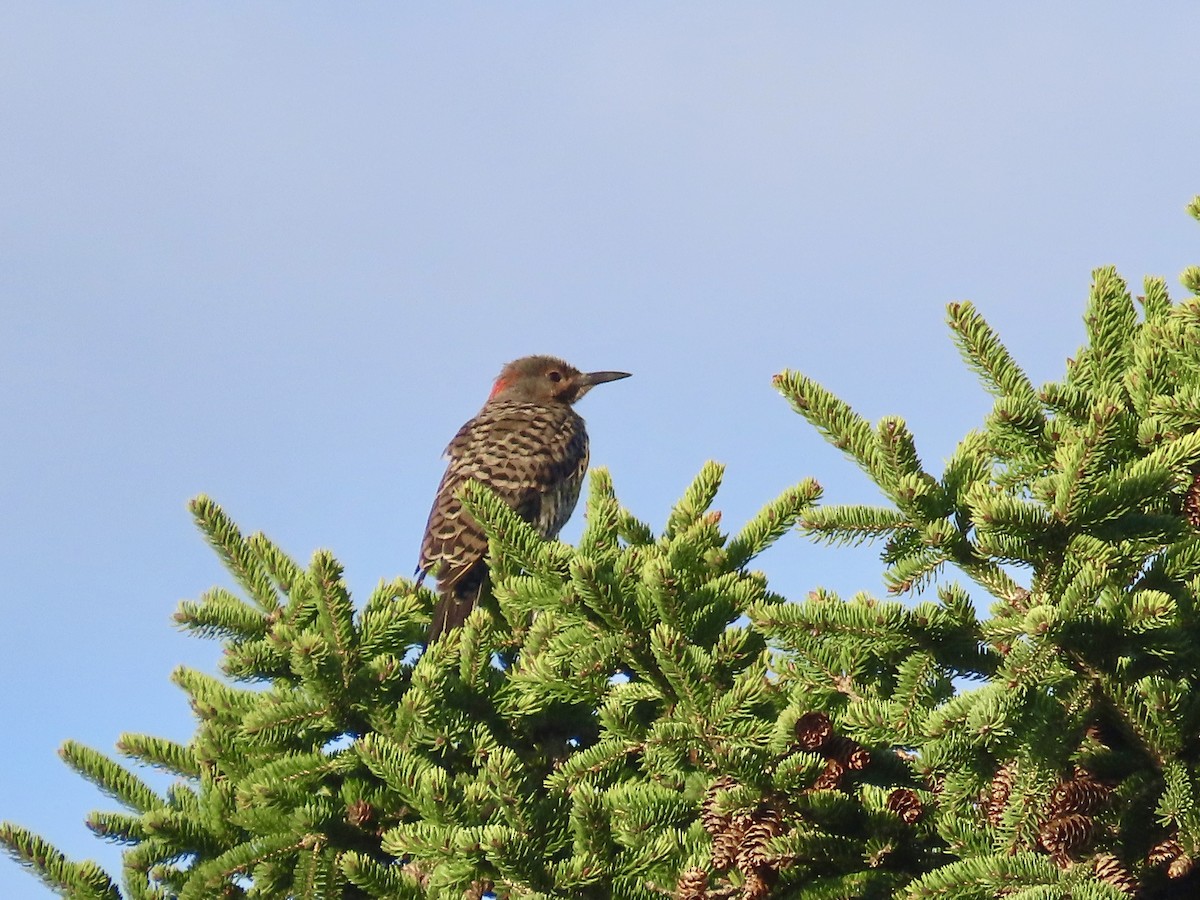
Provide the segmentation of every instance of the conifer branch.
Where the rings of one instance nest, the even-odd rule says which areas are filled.
[[[571,561],[571,585],[586,610],[592,613],[595,619],[614,631],[630,629],[637,632],[643,631],[644,626],[636,606],[625,604],[620,590],[594,560],[579,554]]]
[[[351,850],[346,852],[341,859],[342,870],[351,883],[364,891],[368,896],[394,898],[398,900],[419,900],[425,896],[419,880],[408,868],[398,865],[384,865],[365,853]]]
[[[185,600],[181,602],[173,618],[177,624],[203,637],[248,640],[263,637],[267,628],[267,617],[259,610],[252,607],[224,589],[214,588],[202,594],[198,602]]]
[[[1200,221],[1200,195],[1193,197],[1185,207],[1189,214],[1198,221]]]
[[[523,519],[510,507],[485,485],[470,479],[463,487],[462,499],[468,510],[483,525],[492,546],[490,557],[494,569],[504,563],[540,576],[561,575],[558,560],[550,549],[553,544],[542,539],[528,522]]]
[[[904,513],[890,508],[861,505],[826,505],[803,511],[800,521],[800,529],[818,540],[834,544],[857,545],[891,535],[909,525],[909,518]]]
[[[719,488],[724,474],[724,466],[716,462],[708,460],[671,511],[663,534],[668,541],[690,528],[709,510]]]
[[[318,604],[318,624],[332,649],[338,674],[337,678],[343,688],[349,688],[353,680],[353,673],[358,664],[357,632],[354,621],[354,609],[342,576],[342,568],[328,551],[318,551],[311,562],[309,572],[315,584]]]
[[[216,857],[200,864],[189,873],[184,888],[179,895],[179,900],[206,900],[216,895],[237,876],[247,874],[254,866],[283,857],[290,857],[310,844],[312,839],[306,836],[298,838],[290,834],[280,834],[269,837],[261,837],[236,846]]]
[[[1076,377],[1082,379],[1084,385],[1096,395],[1124,398],[1124,375],[1132,357],[1133,341],[1138,329],[1137,315],[1128,288],[1112,266],[1094,270],[1089,305],[1084,317],[1088,336],[1088,347],[1080,354]]]
[[[845,403],[811,379],[797,372],[787,370],[774,376],[773,383],[777,390],[787,398],[793,409],[808,420],[829,441],[856,461],[863,470],[878,481],[884,477],[882,461],[876,437],[869,423],[855,412]]]
[[[138,812],[146,812],[163,806],[166,802],[146,784],[116,762],[92,749],[73,741],[66,741],[60,749],[58,754],[68,765],[111,797],[127,807]]]
[[[1093,399],[1091,393],[1071,382],[1057,382],[1043,385],[1038,393],[1039,400],[1052,411],[1070,423],[1079,425],[1086,421],[1092,407]]]
[[[190,501],[189,508],[197,525],[230,572],[264,612],[270,613],[279,606],[279,597],[262,567],[258,557],[244,539],[234,523],[210,497],[202,494]]]
[[[956,343],[967,365],[980,376],[986,388],[997,396],[1011,398],[1027,406],[1036,406],[1037,397],[1031,382],[992,329],[969,301],[948,304],[947,311],[948,321]]]
[[[1182,385],[1172,394],[1155,396],[1150,400],[1148,413],[1158,420],[1164,433],[1179,435],[1184,434],[1200,429],[1200,385]]]
[[[1190,265],[1183,270],[1180,276],[1180,281],[1187,290],[1195,296],[1200,296],[1200,266]]]
[[[932,482],[931,477],[925,472],[915,445],[915,439],[904,420],[897,416],[885,416],[877,425],[875,431],[879,444],[881,458],[888,474],[888,483],[880,485],[890,492],[897,490],[891,485],[898,485],[907,480],[917,483]]]
[[[187,778],[198,778],[201,770],[193,749],[187,746],[168,739],[142,734],[125,732],[118,738],[117,751],[144,764],[154,766],[172,774]]]
[[[289,592],[302,571],[299,565],[288,556],[261,532],[254,532],[247,540],[247,546],[257,557],[267,574],[281,591]]]
[[[121,900],[119,889],[95,862],[72,862],[41,838],[29,831],[12,823],[2,822],[0,826],[0,841],[13,859],[30,870],[48,887],[67,896],[81,900]]]
[[[381,580],[367,601],[358,617],[357,628],[357,641],[362,660],[370,660],[385,656],[402,657],[411,645],[418,643],[427,623],[420,621],[428,607],[419,591],[406,579],[398,578],[388,582]]]
[[[135,846],[149,838],[150,834],[141,817],[120,813],[91,812],[84,823],[92,833],[106,841]]]
[[[726,544],[725,552],[730,567],[739,568],[764,551],[790,530],[801,516],[820,498],[821,488],[814,480],[809,479],[786,490],[777,498],[767,505]]]
[[[884,580],[891,594],[902,594],[917,590],[930,581],[950,558],[947,554],[934,548],[924,547],[912,553],[907,554],[895,560],[883,574]]]
[[[616,497],[610,473],[604,467],[598,467],[590,471],[588,500],[586,506],[586,523],[578,548],[579,554],[590,555],[617,551],[621,520],[621,509]]]
[[[257,704],[244,716],[242,728],[246,734],[281,748],[286,747],[297,733],[305,734],[311,738],[321,734],[334,734],[337,730],[329,704],[320,698],[303,694],[297,694],[289,697],[271,698]]]

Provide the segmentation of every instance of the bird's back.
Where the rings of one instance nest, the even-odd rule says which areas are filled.
[[[486,576],[487,539],[477,521],[464,508],[458,496],[467,480],[476,480],[488,487],[547,538],[556,537],[576,506],[588,459],[588,440],[582,418],[567,404],[541,404],[518,400],[498,400],[487,403],[478,415],[463,425],[446,450],[450,461],[433,502],[421,548],[419,566],[422,572],[436,571],[439,589],[443,596],[454,594],[472,603]]]

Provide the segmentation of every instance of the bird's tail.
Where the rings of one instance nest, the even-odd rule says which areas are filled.
[[[481,578],[465,578],[457,581],[440,592],[440,597],[434,608],[428,634],[428,643],[432,643],[448,631],[461,626],[478,603],[487,581],[485,576]]]

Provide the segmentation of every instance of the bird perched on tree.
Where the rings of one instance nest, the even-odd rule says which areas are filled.
[[[460,428],[445,452],[450,461],[435,496],[420,551],[418,584],[428,572],[436,575],[440,595],[429,630],[430,643],[449,629],[460,626],[479,600],[488,578],[488,540],[480,524],[465,510],[459,495],[466,481],[475,480],[487,486],[547,539],[555,538],[575,508],[590,455],[584,421],[571,407],[595,385],[629,377],[629,373],[608,371],[583,373],[560,359],[548,356],[529,356],[511,362],[502,369],[482,410]]]

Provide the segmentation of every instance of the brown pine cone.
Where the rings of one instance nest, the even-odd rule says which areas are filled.
[[[826,760],[824,771],[814,780],[812,790],[835,790],[839,788],[842,777],[845,771],[845,767],[837,759],[831,758]]]
[[[1076,813],[1069,813],[1050,820],[1043,825],[1039,837],[1042,845],[1060,864],[1068,859],[1071,853],[1083,847],[1091,839],[1094,823],[1091,817]]]
[[[797,742],[802,749],[809,750],[816,750],[822,747],[832,734],[832,724],[827,714],[817,711],[806,713],[797,720],[794,728]]]
[[[1112,790],[1110,786],[1096,780],[1084,770],[1079,770],[1081,774],[1074,778],[1060,783],[1051,791],[1046,817],[1050,819],[1070,813],[1092,815],[1107,805]]]
[[[1172,861],[1183,855],[1183,849],[1177,840],[1172,838],[1163,841],[1153,847],[1147,855],[1147,862],[1152,866],[1159,866]]]
[[[1183,512],[1186,519],[1193,527],[1200,528],[1200,471],[1195,474],[1191,485],[1185,496],[1183,503]]]
[[[1184,854],[1171,861],[1167,869],[1167,873],[1170,878],[1175,879],[1183,878],[1191,873],[1194,867],[1194,859],[1190,856]]]
[[[1175,838],[1169,838],[1154,846],[1147,854],[1147,863],[1151,866],[1157,867],[1166,864],[1168,877],[1175,879],[1184,878],[1192,872],[1195,862],[1193,858],[1186,854],[1181,844]]]
[[[845,769],[855,771],[864,769],[870,763],[870,752],[852,739],[842,736],[834,736],[822,747],[822,752],[829,758],[835,759],[843,765]]]
[[[906,788],[900,788],[892,791],[887,800],[887,808],[907,824],[912,824],[919,819],[923,811],[923,804],[916,792]]]
[[[997,771],[990,785],[987,796],[982,803],[988,822],[994,826],[999,825],[1013,787],[1014,774],[1011,765],[1006,764]]]
[[[767,868],[746,873],[742,894],[743,900],[761,900],[769,895],[774,878],[774,873]]]
[[[708,896],[708,876],[703,868],[692,868],[683,872],[679,877],[674,895],[674,900],[705,900]]]
[[[708,834],[714,835],[728,828],[729,817],[716,811],[716,799],[719,793],[736,786],[737,781],[728,775],[722,775],[711,784],[706,793],[701,809],[700,821]]]
[[[783,830],[778,811],[768,807],[755,813],[745,831],[742,846],[737,858],[738,865],[744,872],[769,865],[771,860],[766,851],[766,844]]]
[[[1096,877],[1101,881],[1115,887],[1124,893],[1132,896],[1136,894],[1138,887],[1138,883],[1116,856],[1108,853],[1096,854],[1094,862]]]
[[[719,870],[729,869],[737,859],[742,847],[746,830],[752,822],[751,817],[745,813],[734,816],[728,820],[724,830],[715,833],[712,838],[712,849],[711,854],[714,867]]]

